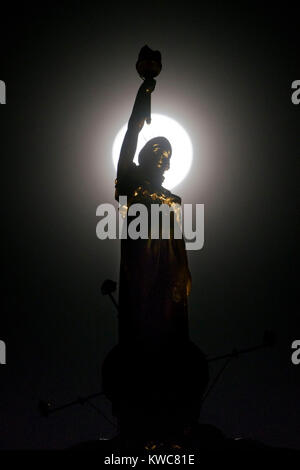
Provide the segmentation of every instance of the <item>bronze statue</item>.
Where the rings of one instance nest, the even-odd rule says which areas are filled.
[[[169,238],[153,237],[133,239],[121,239],[121,257],[119,295],[119,342],[107,356],[102,367],[103,389],[112,404],[112,410],[120,425],[120,435],[124,445],[136,445],[140,440],[142,445],[150,438],[167,439],[174,435],[183,437],[187,429],[197,421],[200,412],[202,395],[208,380],[208,372],[206,360],[202,352],[189,340],[187,302],[191,286],[191,279],[183,235],[179,238],[174,236],[175,215]],[[146,122],[151,123],[151,96],[156,84],[154,78],[161,70],[160,54],[145,47],[141,51],[137,65],[137,70],[144,80],[138,91],[120,154],[115,188],[117,201],[122,196],[126,196],[128,208],[135,203],[142,203],[148,208],[154,204],[171,206],[181,204],[180,198],[163,187],[164,175],[171,165],[172,148],[170,142],[164,137],[159,136],[147,142],[139,153],[137,166],[133,161],[136,151],[139,133]]]
[[[119,303],[120,341],[129,342],[137,342],[149,348],[158,347],[167,343],[176,343],[188,340],[187,298],[191,288],[191,279],[183,237],[176,239],[171,235],[170,239],[153,239],[141,240],[121,239],[121,257]],[[150,97],[155,88],[156,83],[153,77],[160,70],[159,62],[155,68],[155,61],[151,61],[151,49],[146,50],[146,59],[143,60],[143,48],[136,68],[146,76],[138,91],[121,150],[118,164],[116,184],[116,198],[127,195],[128,207],[134,203],[141,203],[150,208],[151,204],[181,204],[181,199],[162,186],[165,171],[169,170],[172,153],[171,143],[164,137],[159,136],[148,141],[139,153],[137,166],[133,161],[136,151],[139,133],[145,124],[145,120],[152,121],[149,114],[150,104]],[[147,63],[150,70],[147,75]]]

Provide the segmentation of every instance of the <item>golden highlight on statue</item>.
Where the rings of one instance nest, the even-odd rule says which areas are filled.
[[[184,239],[174,239],[172,228],[170,239],[141,239],[133,240],[129,238],[121,240],[121,254],[119,304],[119,326],[120,344],[138,344],[150,349],[189,341],[187,304],[187,300],[191,287],[191,280]],[[115,194],[117,200],[122,196],[127,196],[128,207],[134,203],[142,203],[150,209],[151,204],[181,205],[180,197],[172,193],[162,186],[164,179],[164,174],[170,167],[172,152],[171,144],[165,137],[159,136],[149,140],[139,153],[137,166],[133,161],[136,152],[139,133],[146,122],[151,123],[151,96],[156,84],[154,77],[158,75],[161,69],[160,53],[145,46],[140,53],[136,68],[144,80],[138,91],[128,124],[128,128],[122,145],[118,164]]]

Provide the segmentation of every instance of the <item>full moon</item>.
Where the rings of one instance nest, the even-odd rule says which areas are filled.
[[[139,135],[137,149],[134,160],[135,163],[138,164],[138,155],[141,149],[146,143],[150,139],[157,136],[164,136],[170,141],[172,148],[172,154],[170,162],[170,168],[165,174],[165,179],[163,184],[166,188],[171,190],[181,182],[187,175],[191,167],[193,155],[193,149],[191,141],[186,131],[178,122],[171,118],[160,114],[151,114],[151,124],[149,125],[145,122],[144,126]],[[113,162],[116,169],[122,143],[127,129],[127,123],[118,131],[113,144],[112,152]]]

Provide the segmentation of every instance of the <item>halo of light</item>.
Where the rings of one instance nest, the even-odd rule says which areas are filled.
[[[140,132],[138,140],[137,150],[135,155],[134,162],[138,165],[138,155],[141,149],[146,143],[150,139],[157,136],[164,136],[170,141],[172,148],[172,156],[170,162],[170,168],[165,174],[165,179],[163,185],[168,189],[172,189],[180,183],[187,175],[191,167],[193,156],[193,149],[190,137],[182,126],[178,122],[171,118],[164,115],[156,114],[151,114],[151,125],[145,123],[143,128]],[[115,137],[112,149],[112,155],[115,168],[117,167],[121,146],[127,129],[127,123],[119,131]]]

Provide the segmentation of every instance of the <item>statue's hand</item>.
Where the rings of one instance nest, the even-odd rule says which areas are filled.
[[[156,84],[156,80],[152,79],[154,78],[148,78],[150,79],[145,79],[141,87],[142,88],[143,88],[146,93],[152,93],[154,91]]]
[[[153,78],[144,80],[139,89],[131,116],[129,122],[129,129],[135,129],[139,132],[143,128],[147,115],[149,104],[150,94],[155,90],[156,82]]]
[[[145,121],[148,115],[150,103],[150,95],[154,90],[156,85],[156,81],[151,78],[143,81],[138,91],[137,95],[131,116],[128,125],[129,129],[134,130],[138,132],[143,128]]]

